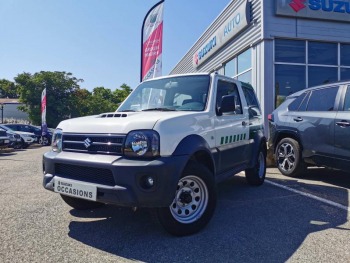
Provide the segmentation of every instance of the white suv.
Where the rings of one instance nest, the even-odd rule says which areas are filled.
[[[45,188],[60,194],[65,202],[76,209],[92,209],[108,203],[132,207],[151,207],[156,220],[171,234],[181,236],[198,232],[209,222],[215,210],[217,199],[216,183],[245,170],[247,182],[252,185],[260,185],[264,182],[266,169],[266,144],[260,107],[252,87],[231,78],[212,73],[204,74],[175,75],[142,82],[115,112],[63,121],[58,126],[53,136],[52,150],[44,154],[43,161],[44,176],[43,183]]]

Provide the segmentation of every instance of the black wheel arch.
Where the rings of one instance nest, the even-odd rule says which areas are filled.
[[[253,138],[254,142],[252,148],[252,157],[248,165],[249,167],[253,167],[255,166],[257,161],[260,148],[263,147],[264,150],[265,148],[265,155],[267,151],[267,140],[264,134],[261,130],[260,130],[255,133]]]
[[[297,141],[298,142],[301,149],[303,152],[303,145],[302,145],[300,137],[298,131],[290,130],[279,130],[281,131],[277,131],[274,139],[273,146],[273,153],[275,153],[277,148],[278,143],[283,139],[286,138],[291,138]]]
[[[206,140],[202,137],[198,135],[189,135],[181,140],[172,155],[176,156],[180,156],[187,155],[188,157],[186,164],[191,160],[194,160],[206,166],[215,176],[216,172],[216,168],[214,158],[209,145]]]

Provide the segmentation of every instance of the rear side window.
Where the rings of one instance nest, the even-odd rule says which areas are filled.
[[[260,110],[258,101],[255,94],[254,90],[250,89],[251,88],[242,87],[244,95],[246,99],[249,110],[248,110],[250,118],[258,116],[262,115],[261,114],[261,110]]]
[[[303,101],[307,93],[306,92],[302,94],[298,97],[288,106],[288,110],[291,111],[296,111],[300,108],[299,107]]]
[[[307,94],[299,108],[298,111],[306,111],[306,109],[310,96],[311,92],[307,93]]]
[[[333,111],[334,109],[335,101],[338,91],[339,87],[331,87],[333,88],[328,88],[316,90],[312,91],[307,107],[307,111]]]
[[[348,86],[346,95],[344,105],[344,111],[350,111],[350,86]]]
[[[249,106],[257,106],[258,108],[258,104],[259,105],[255,94],[253,90],[248,88],[242,87],[243,89],[244,95],[246,99],[248,107]]]

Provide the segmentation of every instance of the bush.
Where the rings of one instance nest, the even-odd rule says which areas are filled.
[[[4,118],[4,119],[4,124],[22,124],[31,125],[31,122],[27,120],[23,119],[6,118]]]

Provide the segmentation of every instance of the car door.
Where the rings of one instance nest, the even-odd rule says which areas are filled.
[[[317,164],[329,166],[334,166],[334,160],[331,158],[334,157],[334,120],[337,113],[337,100],[340,95],[338,86],[332,86],[311,90],[305,97],[298,110],[299,111],[290,112],[289,122],[291,127],[294,128],[299,137],[300,138],[303,150],[303,157],[310,158]]]
[[[350,167],[350,85],[344,88],[343,96],[340,105],[339,110],[337,113],[335,121],[335,153],[336,157],[341,159],[337,161],[337,168],[349,171]]]
[[[244,99],[242,91],[238,88],[239,82],[230,81],[226,79],[222,79],[218,78],[216,86],[216,109],[221,106],[222,97],[226,95],[232,95],[236,97],[236,112],[225,113],[221,116],[215,115],[215,138],[216,148],[218,149],[219,157],[218,174],[223,173],[247,162],[249,158],[249,147],[247,147],[249,143],[249,135],[248,118],[246,110],[246,103]]]

